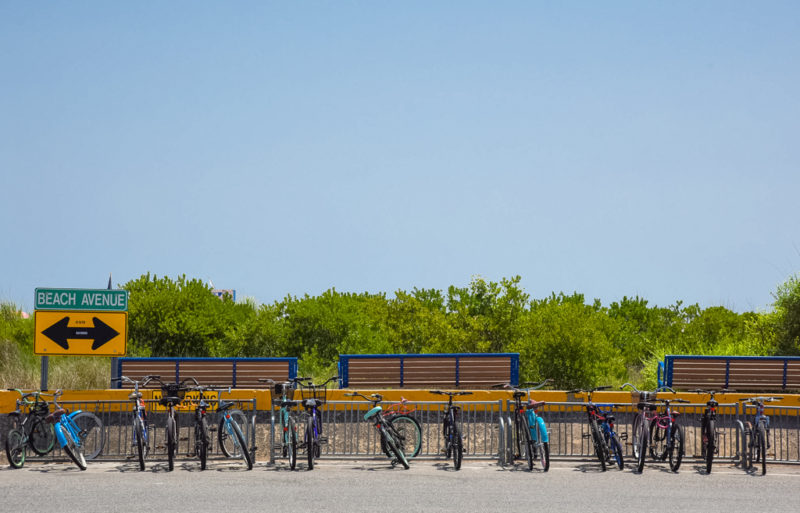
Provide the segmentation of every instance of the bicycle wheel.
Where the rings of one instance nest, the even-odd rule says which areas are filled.
[[[758,452],[758,456],[760,460],[761,464],[761,474],[764,475],[766,474],[766,431],[765,427],[763,423],[759,423],[756,435],[756,443]]]
[[[704,444],[706,469],[706,473],[710,475],[714,456],[716,449],[716,429],[715,425],[716,423],[715,419],[709,419],[707,423],[706,428]]]
[[[217,432],[218,436],[218,442],[221,450],[226,457],[238,458],[242,456],[238,452],[238,448],[233,439],[233,435],[227,430],[225,423],[226,419],[224,414],[220,419]],[[246,440],[249,431],[246,426],[248,426],[247,419],[244,413],[240,410],[231,410],[225,413],[230,415],[232,421],[235,420],[242,430]]]
[[[637,414],[634,418],[632,426],[631,431],[633,435],[632,446],[634,458],[638,461],[640,444],[640,439],[639,441],[641,431],[640,426],[642,419],[641,414]]]
[[[64,451],[68,456],[82,471],[86,469],[86,461],[83,448],[74,440],[69,430],[59,423],[57,424],[55,429],[59,430],[66,441],[66,443],[63,447]]]
[[[455,470],[460,470],[463,456],[463,451],[461,435],[460,430],[455,424],[452,428],[452,435],[453,433],[452,442],[453,446],[452,447],[453,458],[454,466]]]
[[[167,418],[166,430],[168,465],[168,470],[171,471],[174,469],[174,461],[176,452],[177,436],[177,431],[175,419],[171,416]]]
[[[296,428],[293,419],[289,418],[289,426],[288,431],[284,433],[285,438],[284,442],[286,445],[290,468],[292,470],[296,469],[297,451],[297,441]]]
[[[638,430],[634,435],[637,458],[637,465],[636,470],[639,474],[643,471],[645,459],[647,451],[648,437],[648,428],[646,419],[642,419],[638,426]]]
[[[98,456],[103,450],[105,439],[105,432],[102,421],[98,417],[92,413],[87,411],[83,411],[71,418],[79,428],[80,444],[84,451],[86,460],[92,460]]]
[[[12,429],[8,434],[5,441],[5,447],[8,463],[14,468],[21,468],[24,464],[26,456],[26,445],[24,433],[18,429]]]
[[[313,470],[314,466],[315,445],[314,436],[314,429],[313,418],[310,416],[307,422],[305,437],[307,456],[308,470]]]
[[[624,458],[621,445],[616,435],[616,433],[612,432],[609,441],[609,448],[612,454],[614,460],[619,469],[623,471],[624,465]]]
[[[523,415],[519,418],[521,419],[520,428],[521,440],[520,438],[521,445],[524,450],[529,471],[533,469],[533,443],[530,436],[530,430],[526,415]]]
[[[669,452],[669,459],[670,469],[674,472],[678,472],[681,464],[684,451],[684,431],[682,426],[677,424],[673,424],[671,435],[672,440],[671,440]]]
[[[399,415],[390,419],[389,423],[399,436],[398,442],[402,447],[404,453],[409,460],[417,456],[421,450],[422,432],[421,428],[417,420],[412,417],[405,415]]]
[[[602,471],[606,471],[606,461],[607,459],[605,445],[603,438],[599,430],[596,420],[592,419],[590,422],[590,427],[591,435],[597,458],[600,462]]]
[[[201,417],[200,422],[195,425],[195,446],[198,459],[199,458],[201,466],[201,470],[205,470],[207,465],[208,446],[209,444],[208,427],[206,417]]]
[[[384,440],[389,451],[394,457],[397,461],[401,463],[405,469],[409,469],[410,467],[407,459],[404,453],[392,436],[389,434],[383,425],[381,425],[380,434],[383,439]]]
[[[743,470],[750,471],[753,465],[753,456],[752,452],[753,440],[753,431],[751,422],[746,422],[743,434],[742,447],[742,458]]]
[[[659,423],[659,418],[657,417],[650,422],[649,437],[649,453],[652,459],[659,461],[664,461],[667,456],[668,444],[669,440],[667,438],[667,429],[660,426]]]
[[[144,430],[142,418],[136,417],[134,421],[134,434],[135,440],[140,471],[145,471],[145,457]]]
[[[43,456],[51,452],[55,444],[55,434],[53,424],[48,423],[41,417],[35,417],[29,435],[30,446],[36,455]]]
[[[241,428],[232,418],[231,423],[235,437],[239,446],[241,456],[244,461],[246,465],[248,470],[252,470],[253,466],[253,461],[248,446]]]
[[[537,455],[543,471],[546,472],[549,470],[550,461],[549,450],[549,442],[542,442],[545,434],[542,431],[542,426],[541,422],[537,422],[536,425],[536,443],[535,441]]]

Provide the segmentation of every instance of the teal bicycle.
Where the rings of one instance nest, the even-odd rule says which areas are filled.
[[[265,379],[263,378],[258,381],[273,385],[272,394],[272,404],[279,407],[280,436],[281,438],[280,443],[275,445],[272,450],[277,449],[281,451],[282,456],[288,458],[290,469],[293,470],[296,468],[297,456],[297,427],[291,411],[297,406],[298,401],[293,400],[294,393],[298,382],[307,380],[309,378],[293,378],[286,382],[278,383],[271,379]]]
[[[86,470],[86,460],[94,457],[102,450],[103,434],[103,426],[99,418],[90,413],[79,410],[69,413],[58,404],[58,398],[62,395],[63,391],[59,389],[53,394],[53,402],[56,410],[47,417],[48,422],[53,423],[56,439],[62,449],[75,464],[82,470]],[[90,451],[87,456],[87,447]]]
[[[513,459],[520,459],[524,456],[527,461],[528,469],[532,471],[535,459],[539,461],[544,472],[548,472],[550,463],[549,444],[549,435],[543,418],[537,414],[539,410],[546,402],[530,400],[530,391],[540,389],[551,383],[551,378],[540,382],[531,382],[523,383],[529,388],[519,388],[512,384],[500,384],[492,387],[510,389],[515,403],[513,408],[514,442],[515,453]],[[528,400],[523,404],[522,400],[524,396]]]

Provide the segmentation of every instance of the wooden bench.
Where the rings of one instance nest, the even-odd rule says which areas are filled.
[[[466,353],[460,354],[352,355],[340,355],[339,363],[340,383],[343,388],[365,388],[369,387],[392,388],[423,388],[430,387],[453,388],[482,388],[499,383],[518,383],[519,375],[519,355],[515,353]]]
[[[297,376],[297,358],[118,358],[116,375],[137,379],[150,374],[160,375],[163,382],[173,382],[192,376],[201,384],[253,389],[270,388],[270,385],[258,381],[261,377],[283,382]],[[147,388],[157,388],[161,386],[152,381]],[[130,384],[122,383],[116,387],[130,388]]]
[[[697,388],[718,390],[724,388],[745,392],[768,392],[777,391],[784,392],[800,390],[800,357],[741,357],[707,356],[669,355],[665,359],[665,383],[675,389],[688,390]]]

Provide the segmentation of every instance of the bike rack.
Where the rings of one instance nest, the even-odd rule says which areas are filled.
[[[506,460],[505,439],[507,435],[507,428],[506,423],[502,415],[499,418],[499,428],[498,459],[498,463],[501,467],[506,465]]]

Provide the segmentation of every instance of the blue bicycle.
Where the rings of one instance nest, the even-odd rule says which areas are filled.
[[[319,457],[321,453],[321,445],[327,442],[327,438],[322,436],[322,430],[321,407],[325,404],[327,396],[327,386],[330,382],[338,379],[338,376],[334,376],[321,384],[313,384],[309,378],[306,378],[307,381],[298,381],[301,387],[302,404],[308,414],[304,442],[301,447],[305,447],[307,454],[308,470],[313,470],[314,464],[314,459]]]
[[[103,430],[102,422],[93,414],[79,410],[69,413],[58,404],[58,398],[64,392],[60,389],[54,393],[53,400],[56,410],[47,417],[47,421],[54,424],[56,439],[63,450],[76,465],[82,470],[86,470],[86,460],[91,459],[102,450]],[[96,446],[98,436],[101,441],[98,449],[91,447],[89,457],[86,454],[87,445]]]

